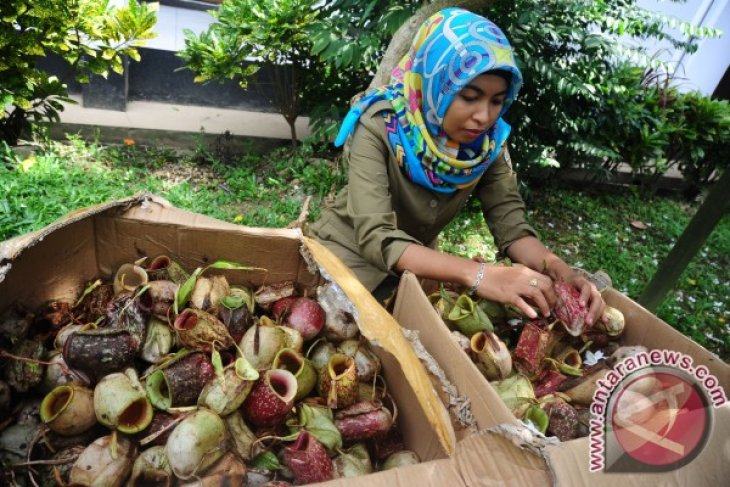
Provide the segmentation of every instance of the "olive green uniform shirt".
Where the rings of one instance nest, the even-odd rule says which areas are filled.
[[[472,193],[479,199],[488,226],[499,248],[503,252],[514,241],[525,236],[538,234],[525,221],[525,207],[519,193],[506,146],[475,185],[449,193],[439,193],[411,182],[401,171],[388,141],[382,111],[393,109],[387,100],[374,103],[362,116],[352,138],[350,147],[348,185],[338,195],[333,206],[323,210],[320,219],[309,227],[309,233],[347,264],[367,288],[372,291],[392,270],[409,244],[434,245],[438,235],[464,205]]]

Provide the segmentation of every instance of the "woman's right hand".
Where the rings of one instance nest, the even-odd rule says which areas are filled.
[[[515,264],[511,266],[487,265],[484,270],[484,275],[475,293],[483,298],[502,303],[509,303],[520,309],[522,313],[532,319],[539,317],[532,306],[536,306],[544,317],[548,316],[557,299],[553,287],[553,282],[550,277],[533,270],[521,264]]]

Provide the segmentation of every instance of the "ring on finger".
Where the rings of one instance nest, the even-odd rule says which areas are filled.
[[[537,287],[538,285],[538,280],[535,278],[534,278],[529,281],[529,285],[533,287]]]

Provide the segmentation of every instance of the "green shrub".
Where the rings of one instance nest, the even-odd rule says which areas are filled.
[[[157,4],[140,4],[135,0],[129,0],[128,6],[110,9],[108,0],[50,0],[39,2],[28,0],[7,0],[0,3],[0,104],[4,108],[0,113],[0,139],[14,146],[21,134],[28,133],[30,125],[59,120],[58,112],[63,110],[62,102],[70,102],[65,81],[49,75],[35,66],[36,60],[49,54],[59,55],[68,65],[78,82],[87,83],[92,75],[107,76],[110,70],[122,74],[124,56],[139,61],[139,54],[135,46],[143,45],[143,40],[153,37],[152,29],[155,24]]]
[[[652,83],[647,75],[639,73],[639,68],[626,66],[622,72],[624,91],[588,111],[593,121],[593,126],[587,127],[582,136],[587,146],[597,150],[593,154],[582,154],[572,146],[560,148],[558,157],[565,167],[580,167],[588,169],[605,178],[623,162],[628,164],[645,192],[655,192],[660,177],[673,167],[680,170],[684,176],[683,189],[686,196],[692,197],[704,186],[715,180],[728,165],[725,155],[730,149],[730,104],[723,100],[714,100],[697,92],[681,93],[669,83],[666,77],[659,83]]]
[[[717,179],[722,171],[726,170],[730,164],[727,157],[730,152],[730,103],[725,100],[714,100],[697,93],[689,93],[678,96],[674,103],[673,109],[676,114],[673,123],[684,129],[680,136],[673,138],[668,145],[668,158],[677,162],[678,167],[684,177],[684,190],[686,196],[692,196],[698,192],[700,188]]]
[[[317,18],[318,13],[307,0],[224,0],[218,11],[211,11],[216,20],[204,31],[199,34],[185,29],[185,48],[177,54],[186,62],[186,67],[196,73],[195,82],[235,80],[244,89],[249,89],[249,82],[255,74],[259,74],[253,86],[265,95],[290,126],[292,142],[295,146],[297,139],[295,121],[308,107],[308,101],[314,97],[309,92],[321,86],[327,86],[327,69],[315,56],[311,55],[312,43],[307,30]],[[261,76],[264,71],[270,74],[268,78]],[[266,70],[260,70],[262,65],[266,66]]]
[[[503,28],[515,49],[526,81],[518,102],[507,116],[514,129],[513,158],[524,165],[553,165],[555,158],[563,167],[588,166],[600,176],[618,162],[627,162],[638,174],[666,169],[666,146],[679,128],[665,122],[671,115],[664,110],[665,81],[668,68],[640,48],[628,48],[625,40],[652,38],[669,42],[677,49],[693,52],[697,49],[693,39],[720,35],[716,30],[696,27],[640,8],[635,0],[611,0],[599,2],[575,0],[520,0],[514,1],[499,0],[482,12]],[[687,38],[678,38],[668,33],[671,27],[680,30]]]

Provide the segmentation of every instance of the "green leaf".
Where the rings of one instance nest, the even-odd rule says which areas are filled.
[[[249,381],[257,380],[260,376],[259,372],[252,366],[244,356],[239,356],[234,363],[235,370],[238,377],[244,380],[251,380]]]
[[[325,406],[312,406],[305,404],[301,404],[299,410],[299,429],[304,429],[314,436],[324,445],[333,452],[342,447],[342,438],[341,434],[335,425],[331,409]]]
[[[594,49],[602,46],[604,41],[603,40],[601,36],[595,35],[590,35],[586,37],[585,41],[585,45],[587,48]]]
[[[224,369],[221,356],[218,350],[214,349],[211,354],[211,362],[214,368],[215,373],[218,379],[221,383],[225,383],[224,373]]]
[[[548,426],[549,420],[547,413],[540,407],[536,405],[531,405],[527,410],[524,417],[525,421],[529,421],[543,434],[545,434]]]
[[[176,314],[179,314],[180,310],[186,305],[198,279],[203,270],[202,268],[197,268],[179,289],[175,297],[174,308]]]
[[[266,451],[256,456],[252,461],[252,465],[257,468],[268,470],[276,471],[281,469],[282,467],[277,457],[274,453],[270,451]]]
[[[243,265],[235,262],[223,260],[218,260],[206,267],[206,269],[211,268],[218,269],[241,270],[251,270],[256,268],[248,266]]]
[[[330,39],[326,37],[320,37],[315,40],[311,51],[313,55],[318,55],[327,48],[330,42]]]
[[[559,366],[560,371],[564,373],[565,374],[574,376],[579,377],[583,375],[583,371],[581,368],[575,367],[569,365],[564,363],[560,363]]]
[[[241,307],[246,304],[244,296],[240,295],[227,295],[220,299],[220,303],[225,307],[232,310],[237,309]]]
[[[112,61],[111,67],[114,72],[120,75],[124,73],[124,67],[122,62],[120,58],[116,56]]]
[[[92,283],[85,288],[82,294],[74,305],[74,308],[78,306],[84,299],[84,298],[92,292],[102,284],[102,280],[98,279]]]
[[[24,98],[16,98],[15,101],[15,105],[20,108],[24,110],[30,110],[32,107],[32,105],[29,100],[28,100]]]
[[[345,66],[350,66],[352,62],[354,50],[353,48],[353,44],[346,44],[341,53],[342,61]]]

